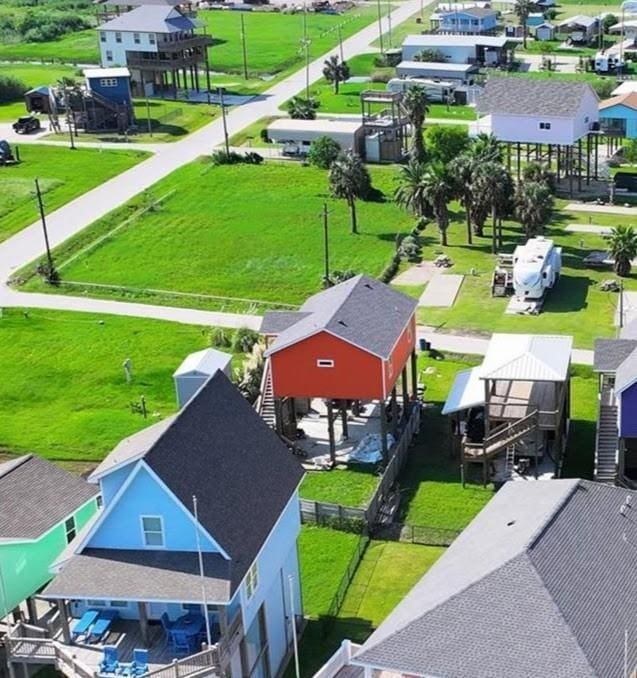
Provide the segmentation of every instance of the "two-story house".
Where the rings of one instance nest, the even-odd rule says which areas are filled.
[[[497,13],[494,9],[479,7],[473,7],[464,9],[440,13],[438,31],[463,34],[481,34],[492,33],[496,30],[497,24]]]
[[[176,98],[179,90],[201,91],[199,70],[206,70],[206,88],[209,89],[209,78],[207,49],[212,43],[212,38],[208,35],[196,33],[199,24],[192,18],[182,13],[178,8],[165,5],[141,5],[98,26],[99,42],[102,67],[109,68],[115,66],[128,67],[131,73],[133,93],[139,96],[170,95]]]
[[[101,657],[90,643],[74,644],[70,634],[87,609],[116,616],[109,644],[115,637],[123,654],[135,647],[148,647],[151,667],[171,664],[170,627],[176,623],[186,623],[191,614],[199,626],[191,652],[208,640],[218,649],[214,674],[239,677],[277,675],[291,647],[295,620],[302,614],[297,545],[300,523],[297,491],[303,470],[274,432],[268,427],[222,372],[217,370],[178,413],[122,441],[95,470],[89,480],[100,485],[104,508],[57,564],[58,574],[41,595],[56,604],[62,617],[60,642],[78,652],[78,660],[93,668]],[[13,657],[20,662],[20,647],[16,640]],[[193,668],[190,663],[179,670],[181,677]]]

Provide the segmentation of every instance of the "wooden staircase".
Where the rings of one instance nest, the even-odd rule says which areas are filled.
[[[522,418],[510,423],[506,423],[491,431],[490,435],[485,438],[482,443],[468,443],[464,445],[465,456],[477,461],[483,461],[492,458],[502,451],[513,446],[517,442],[536,430],[538,426],[539,414],[537,410]]]
[[[617,425],[617,407],[614,403],[614,398],[611,387],[607,386],[603,388],[600,399],[597,425],[595,455],[594,479],[599,482],[614,484],[617,480],[617,456],[619,432]]]
[[[261,385],[261,393],[255,404],[255,407],[258,413],[269,426],[274,429],[276,428],[276,418],[272,382],[272,378],[270,364],[270,360],[266,358]]]

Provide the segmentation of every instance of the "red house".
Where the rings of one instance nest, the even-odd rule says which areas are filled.
[[[275,410],[277,431],[284,432],[286,413],[294,420],[294,399],[322,398],[327,401],[331,445],[333,449],[333,426],[332,413],[333,401],[337,401],[343,416],[343,427],[346,435],[346,407],[353,401],[379,401],[381,405],[381,428],[386,427],[386,403],[389,398],[395,413],[397,383],[401,383],[404,406],[409,398],[407,363],[411,360],[412,396],[416,397],[417,381],[415,344],[416,339],[415,300],[374,279],[360,275],[308,298],[298,312],[270,312],[265,315],[260,332],[270,340],[267,352]]]

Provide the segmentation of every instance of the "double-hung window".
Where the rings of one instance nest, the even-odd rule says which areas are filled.
[[[141,516],[141,522],[143,541],[144,546],[154,548],[162,548],[165,542],[164,537],[163,521],[161,516]]]
[[[65,521],[65,530],[66,540],[67,544],[71,542],[75,537],[76,535],[76,527],[75,518],[72,516]]]
[[[550,130],[551,128],[551,123],[549,122],[540,122],[539,125],[539,129],[542,130]]]
[[[248,571],[246,578],[246,594],[248,599],[251,599],[255,592],[258,586],[258,573],[257,562],[255,561],[252,565]]]

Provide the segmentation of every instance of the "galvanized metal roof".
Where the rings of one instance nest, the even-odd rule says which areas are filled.
[[[624,632],[632,639],[637,636],[637,618],[634,613],[637,585],[634,574],[637,562],[637,501],[620,512],[627,490],[579,480],[554,480],[525,483],[507,483],[373,634],[354,657],[354,663],[404,674],[460,678],[510,678],[517,675],[526,678],[624,678]],[[626,658],[630,674],[637,664],[637,645],[630,641]]]
[[[515,42],[508,38],[503,36],[462,35],[450,34],[410,34],[403,41],[402,46],[413,47],[413,46],[430,47],[439,47],[480,46],[504,48],[507,44]]]
[[[228,366],[232,359],[232,355],[212,348],[208,348],[189,354],[173,374],[174,377],[192,374],[211,376],[218,370],[224,371]]]
[[[484,383],[480,376],[480,367],[473,368],[457,372],[443,408],[441,414],[446,415],[484,405],[485,401],[485,392]]]
[[[481,379],[521,381],[543,381],[558,382],[565,381],[568,376],[573,340],[571,336],[548,335],[501,334],[493,334],[480,370]]]

